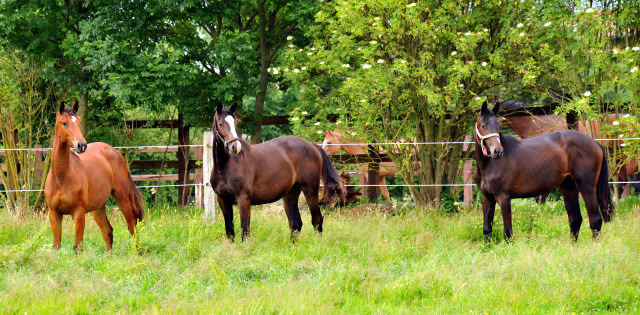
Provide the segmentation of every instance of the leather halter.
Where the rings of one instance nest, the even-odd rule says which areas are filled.
[[[476,141],[480,143],[483,153],[485,156],[489,157],[488,150],[486,146],[484,144],[484,140],[493,137],[497,137],[498,142],[501,143],[500,140],[499,133],[493,133],[485,135],[481,135],[478,129],[478,124],[477,121],[475,126],[476,136]]]

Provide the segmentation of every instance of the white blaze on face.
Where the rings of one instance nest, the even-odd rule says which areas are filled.
[[[72,116],[71,119],[74,124],[78,124],[76,122],[77,118],[74,116]]]
[[[226,116],[224,120],[229,124],[231,133],[232,133],[233,138],[238,138],[236,131],[234,118],[231,116]],[[241,148],[241,144],[240,141],[237,141],[237,152],[240,152]]]

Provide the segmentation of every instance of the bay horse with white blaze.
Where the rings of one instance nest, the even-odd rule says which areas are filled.
[[[577,240],[582,220],[578,198],[581,193],[585,203],[594,239],[601,232],[602,220],[610,222],[614,208],[608,183],[608,172],[606,154],[602,146],[590,137],[577,131],[569,130],[559,131],[523,140],[500,133],[500,124],[496,116],[499,111],[500,104],[496,103],[493,110],[489,110],[485,101],[476,122],[476,154],[477,171],[474,179],[482,194],[482,201],[484,220],[483,232],[486,240],[491,236],[496,202],[500,205],[504,226],[504,235],[507,240],[512,237],[512,226],[511,199],[537,196],[548,192],[556,187],[560,188],[568,216],[572,240]]]
[[[322,233],[323,218],[319,206],[319,196],[320,176],[324,178],[324,184],[330,197],[336,193],[343,199],[344,187],[342,181],[325,152],[318,146],[298,137],[292,136],[284,136],[259,144],[251,145],[239,138],[236,132],[237,119],[234,114],[238,105],[234,103],[230,108],[218,104],[212,127],[214,136],[213,147],[214,167],[212,171],[210,181],[223,213],[227,237],[233,240],[235,236],[233,221],[233,204],[238,205],[243,241],[250,233],[250,206],[274,202],[282,198],[290,229],[292,238],[297,236],[302,226],[298,203],[300,192],[304,193],[312,218],[312,223],[316,231]]]
[[[113,237],[112,228],[106,215],[105,204],[109,195],[113,195],[127,223],[130,233],[134,234],[137,222],[143,220],[144,212],[141,203],[141,196],[131,177],[126,163],[121,154],[110,145],[100,142],[87,144],[80,130],[81,119],[77,115],[78,104],[76,101],[72,108],[65,108],[64,103],[60,105],[56,120],[51,161],[51,167],[48,173],[45,185],[45,198],[48,208],[48,213],[53,235],[53,248],[59,248],[61,243],[61,224],[63,215],[70,215],[74,218],[75,236],[74,249],[81,247],[83,240],[86,213],[93,211],[93,216],[102,233],[107,251],[112,248]],[[76,154],[69,149],[72,147],[81,154]]]

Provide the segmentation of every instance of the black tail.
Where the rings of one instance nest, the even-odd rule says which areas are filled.
[[[144,218],[144,210],[142,204],[142,198],[140,193],[130,174],[129,173],[130,184],[129,199],[136,222],[141,222]]]
[[[317,145],[314,144],[315,146],[321,154],[322,158],[322,175],[325,187],[325,191],[328,195],[329,200],[337,193],[342,203],[345,201],[345,191],[344,184],[341,177],[335,169],[329,157],[323,149]]]
[[[609,222],[612,218],[614,211],[614,204],[612,203],[611,194],[610,188],[608,182],[608,176],[609,172],[607,162],[607,155],[605,149],[600,145],[602,151],[603,157],[600,173],[597,184],[596,193],[598,202],[602,216],[605,222]]]

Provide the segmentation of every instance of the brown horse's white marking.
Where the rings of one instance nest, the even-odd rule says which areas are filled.
[[[73,216],[75,228],[75,236],[74,249],[78,249],[82,244],[85,225],[85,214],[92,211],[94,218],[101,231],[107,250],[111,250],[113,238],[112,229],[105,212],[105,204],[109,195],[113,195],[124,216],[131,234],[134,234],[136,224],[143,219],[144,212],[141,203],[141,196],[131,178],[125,161],[118,151],[108,144],[98,142],[87,144],[79,128],[80,119],[77,115],[77,101],[72,108],[66,108],[61,104],[56,118],[51,165],[45,184],[45,197],[49,212],[49,218],[53,234],[53,248],[59,248],[61,243],[61,228],[62,216],[67,214]],[[70,147],[75,148],[80,154],[71,152]]]

